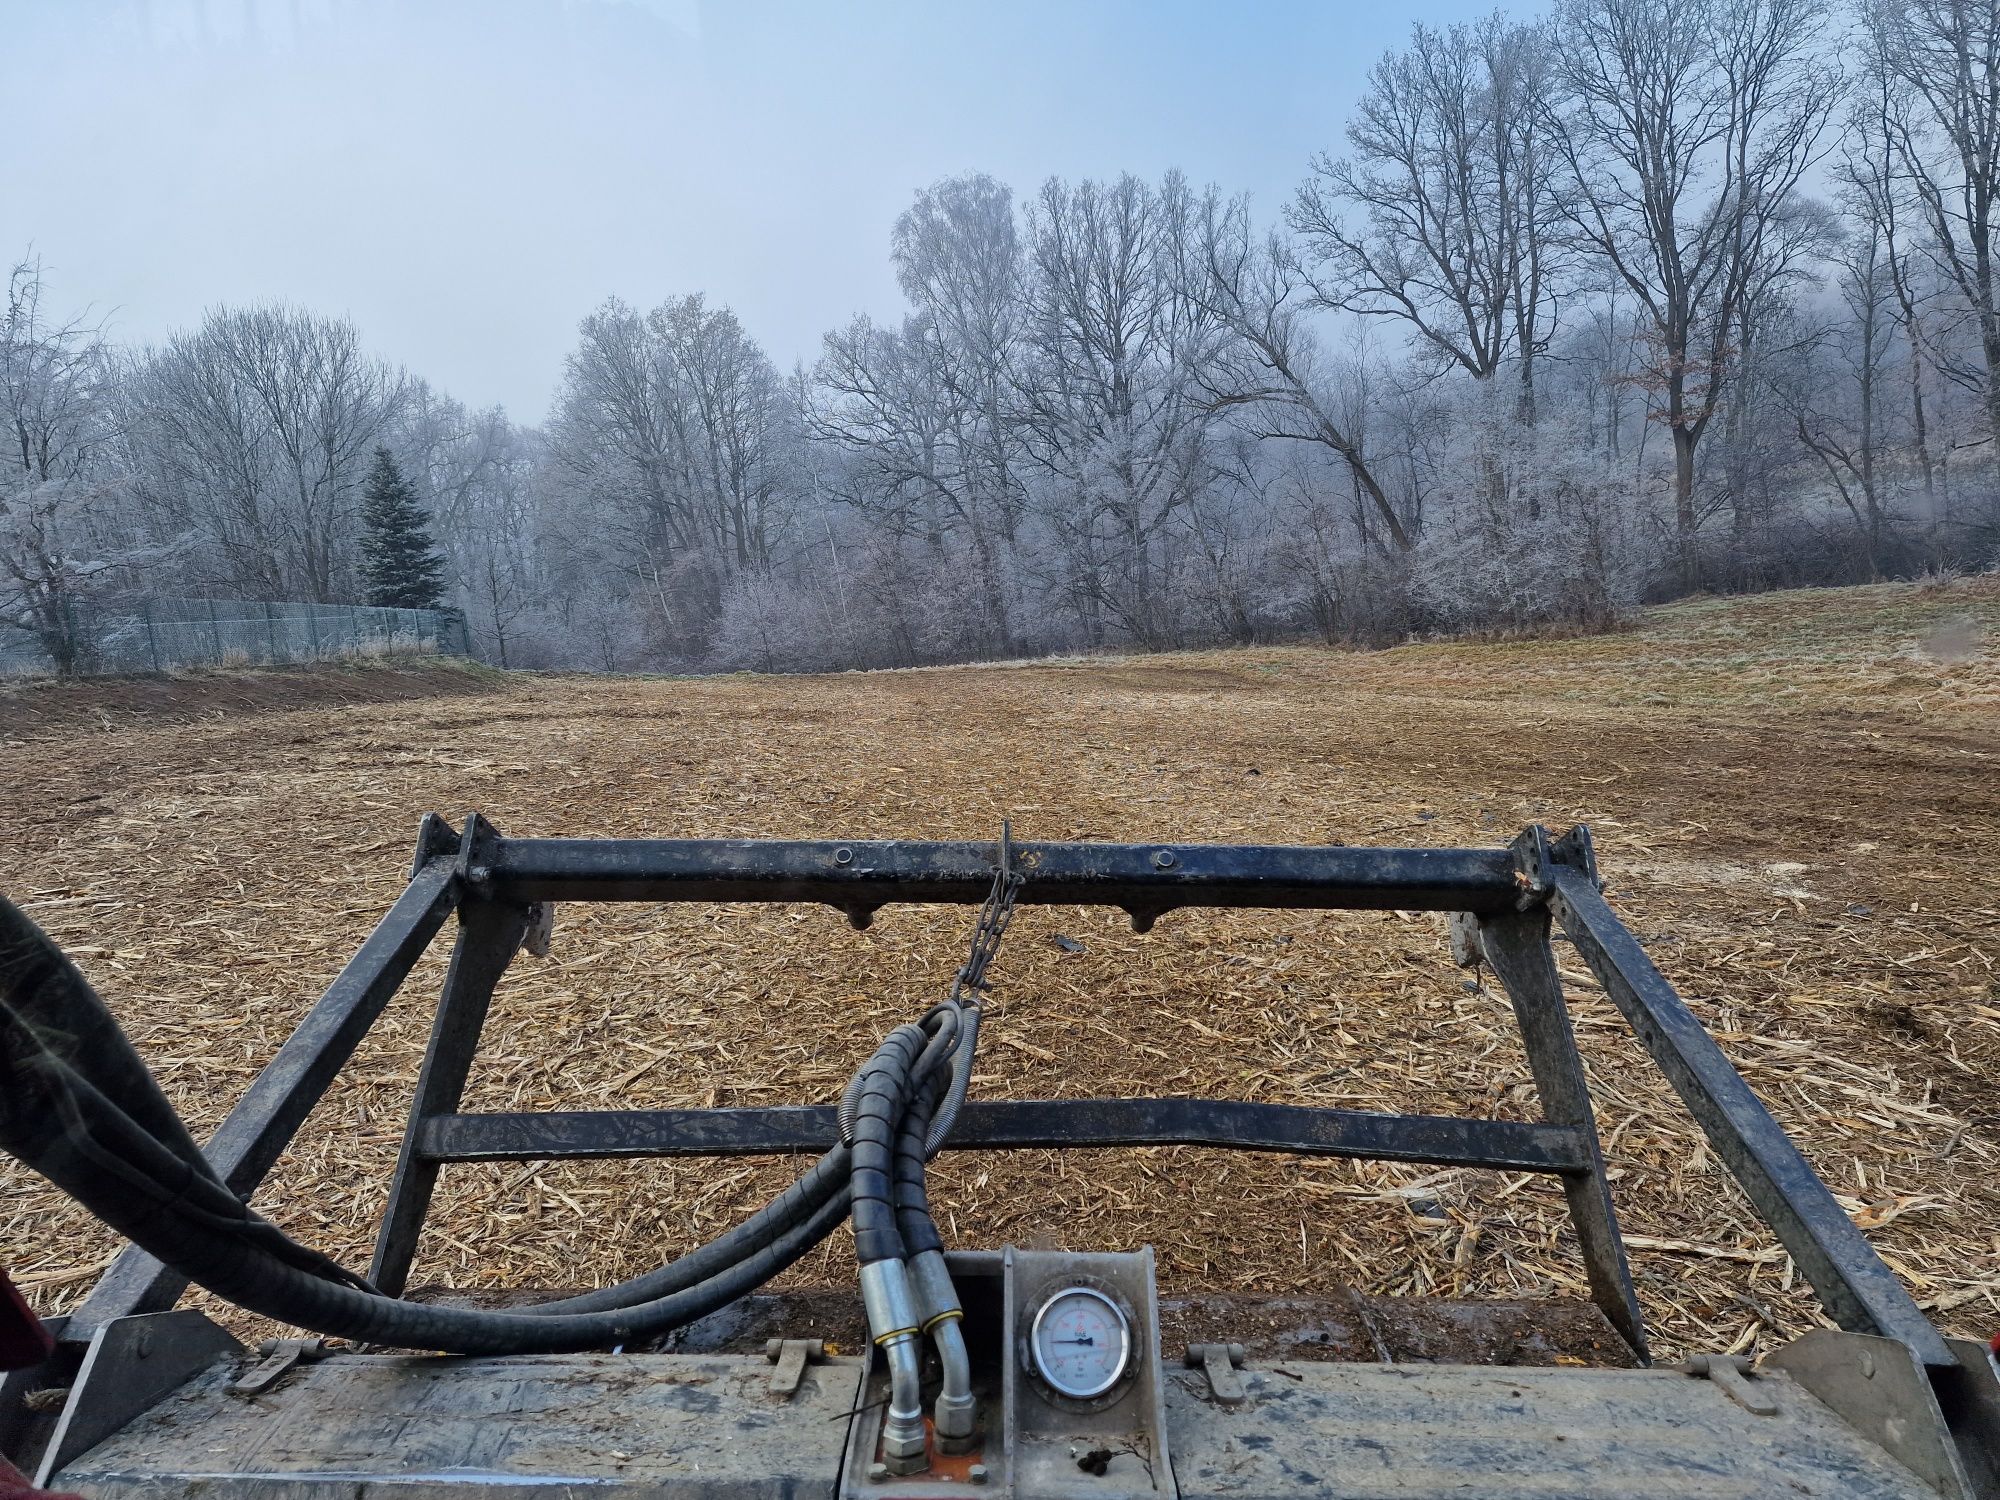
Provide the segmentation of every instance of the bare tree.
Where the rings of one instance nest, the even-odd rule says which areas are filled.
[[[1286,213],[1317,305],[1402,321],[1428,355],[1483,381],[1512,359],[1518,378],[1517,414],[1532,422],[1535,360],[1553,334],[1556,208],[1543,108],[1556,44],[1546,25],[1512,23],[1499,14],[1442,31],[1416,26],[1408,49],[1385,56],[1369,73],[1369,87],[1347,129],[1349,156],[1321,155]]]
[[[39,262],[28,261],[12,268],[0,320],[0,547],[0,623],[32,634],[62,676],[84,667],[92,638],[78,611],[93,582],[132,557],[94,525],[103,500],[122,486],[103,461],[116,433],[111,398],[111,361],[97,330],[79,319],[58,322],[43,311],[44,286]]]
[[[977,388],[962,382],[951,341],[926,315],[908,317],[899,330],[881,329],[865,316],[826,337],[814,377],[811,431],[846,454],[849,462],[822,476],[827,493],[861,512],[886,534],[911,540],[940,553],[961,548],[967,559],[985,635],[994,650],[1004,651],[1012,633],[1004,576],[1018,523],[1009,415],[995,428]]]
[[[1871,125],[1881,130],[1884,152],[1881,208],[1891,207],[1898,180],[1910,190],[1928,232],[1928,252],[1963,301],[1975,326],[1981,366],[1977,379],[1990,437],[2000,451],[2000,295],[1996,295],[1995,234],[2000,202],[2000,7],[1987,0],[1879,0],[1866,9],[1868,58],[1874,76]]]
[[[404,376],[364,353],[353,324],[282,306],[213,311],[198,328],[143,356],[127,384],[131,461],[142,499],[167,526],[197,532],[217,559],[215,583],[245,597],[333,602],[352,596],[358,491],[366,461],[404,399]]]
[[[954,411],[954,443],[975,511],[991,514],[1004,540],[1011,544],[1025,507],[1015,398],[1026,313],[1023,257],[1010,189],[982,173],[945,180],[921,192],[895,225],[891,249],[900,284],[919,317],[910,331],[934,346],[933,366]]]
[[[1043,513],[1057,541],[1062,591],[1091,634],[1108,624],[1144,644],[1158,643],[1168,632],[1162,553],[1172,523],[1206,476],[1206,447],[1218,417],[1198,378],[1227,332],[1221,319],[1186,291],[1184,268],[1198,251],[1200,204],[1181,177],[1170,173],[1157,187],[1129,175],[1112,182],[1046,182],[1028,216],[1031,272],[1024,395],[1030,455],[1043,471]]]
[[[1561,97],[1550,117],[1551,139],[1570,177],[1564,208],[1575,239],[1639,305],[1648,335],[1647,377],[1673,445],[1673,527],[1685,545],[1701,521],[1695,497],[1696,453],[1730,378],[1747,311],[1800,218],[1797,197],[1839,96],[1839,81],[1818,46],[1823,11],[1806,0],[1567,0],[1559,12]]]
[[[697,656],[703,652],[729,575],[767,562],[773,518],[788,499],[787,444],[795,416],[775,368],[732,313],[693,295],[674,299],[643,316],[613,298],[584,320],[549,430],[552,456],[569,477],[574,499],[596,512],[593,534],[572,539],[578,550],[594,555],[593,569],[626,579],[656,617],[663,653]]]
[[[1220,321],[1232,337],[1217,344],[1210,361],[1197,373],[1206,399],[1214,410],[1229,410],[1257,436],[1318,444],[1339,456],[1349,472],[1358,504],[1364,499],[1395,548],[1406,551],[1415,541],[1415,531],[1391,502],[1366,455],[1360,426],[1340,413],[1328,393],[1320,346],[1306,317],[1315,295],[1288,246],[1275,237],[1260,239],[1252,227],[1245,199],[1225,199],[1212,191],[1203,199],[1200,238],[1180,271],[1187,295]],[[1357,524],[1365,545],[1369,527],[1365,515]]]

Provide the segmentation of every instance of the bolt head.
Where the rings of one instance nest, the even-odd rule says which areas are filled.
[[[921,1459],[927,1451],[927,1441],[925,1433],[920,1429],[913,1435],[900,1436],[893,1433],[885,1434],[882,1445],[883,1455],[892,1465],[902,1460]]]
[[[969,1482],[983,1485],[989,1481],[989,1471],[986,1465],[980,1464],[974,1464],[969,1467],[967,1474]]]
[[[927,1449],[903,1455],[891,1454],[885,1449],[884,1465],[888,1474],[899,1476],[919,1474],[929,1469],[930,1461]]]
[[[887,1464],[878,1461],[870,1464],[867,1471],[867,1477],[870,1482],[880,1483],[885,1481],[891,1476]]]

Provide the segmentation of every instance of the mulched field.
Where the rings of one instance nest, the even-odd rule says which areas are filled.
[[[1300,647],[809,678],[615,679],[387,669],[0,690],[0,882],[78,958],[201,1134],[218,1120],[395,896],[421,813],[479,810],[512,835],[992,838],[1004,816],[1022,839],[1499,845],[1526,823],[1591,823],[1613,901],[1915,1294],[1949,1331],[1987,1335],[2000,1316],[2000,579],[1691,602],[1652,612],[1633,631],[1584,641],[1422,645],[1363,655]],[[1442,919],[1427,915],[1176,912],[1139,937],[1118,912],[1025,908],[1003,948],[975,1086],[987,1098],[1161,1093],[1533,1119],[1537,1106],[1503,996],[1450,964]],[[970,910],[890,907],[863,933],[828,909],[563,906],[550,956],[517,960],[494,1005],[468,1109],[826,1102],[880,1034],[942,992],[962,955]],[[949,1241],[1157,1247],[1168,1291],[1575,1296],[1583,1282],[1557,1190],[1530,1177],[1175,1150],[945,1156],[931,1193]],[[1660,1349],[1761,1350],[1812,1324],[1811,1297],[1572,953],[1560,949],[1636,1276]],[[471,1288],[584,1285],[635,1274],[732,1223],[801,1164],[746,1162],[448,1168],[415,1280]],[[256,1200],[295,1235],[365,1266],[442,966],[439,942]],[[0,1164],[0,1257],[47,1310],[74,1302],[116,1250],[112,1238],[19,1168]],[[790,1274],[794,1285],[840,1284],[851,1270],[843,1235]]]

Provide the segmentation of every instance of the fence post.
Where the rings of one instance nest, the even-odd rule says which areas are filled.
[[[316,617],[317,604],[309,602],[306,606],[308,631],[311,655],[314,660],[319,660],[321,653],[319,636]]]
[[[224,653],[215,598],[210,597],[207,602],[210,615],[214,648],[214,660],[219,666],[222,662]]]
[[[275,664],[280,660],[275,625],[275,607],[272,601],[266,600],[264,604],[267,620],[267,639],[269,646],[271,661]]]
[[[63,623],[66,649],[65,654],[68,665],[67,675],[84,675],[87,659],[75,600],[65,595],[62,601]],[[63,675],[61,661],[56,661],[59,675]]]
[[[152,616],[153,600],[149,597],[142,602],[142,615],[145,624],[152,670],[157,674],[161,669],[156,633]]]

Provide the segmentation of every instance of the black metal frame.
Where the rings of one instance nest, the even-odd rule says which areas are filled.
[[[1183,906],[1431,910],[1452,913],[1460,961],[1488,963],[1511,998],[1543,1109],[1541,1123],[1388,1114],[1228,1101],[1169,1098],[970,1102],[948,1144],[952,1149],[1095,1148],[1178,1144],[1548,1173],[1562,1180],[1594,1300],[1642,1358],[1647,1338],[1612,1204],[1589,1096],[1550,942],[1556,923],[1574,943],[1759,1212],[1842,1328],[1901,1339],[1927,1365],[1954,1363],[1946,1344],[1601,896],[1587,829],[1554,840],[1539,826],[1497,850],[1057,843],[1014,845],[1022,903],[1116,905],[1144,932],[1163,913]],[[377,1242],[371,1279],[392,1294],[405,1287],[439,1168],[450,1162],[778,1153],[823,1150],[835,1136],[831,1107],[468,1114],[458,1108],[495,984],[556,900],[824,902],[862,926],[892,901],[979,904],[988,894],[999,849],[986,843],[506,839],[475,813],[459,833],[433,814],[424,819],[409,887],[217,1131],[207,1149],[231,1187],[247,1195],[257,1186],[448,916],[458,913],[458,933]],[[186,1284],[138,1250],[127,1250],[66,1324],[63,1339],[80,1343],[113,1317],[170,1308]]]

